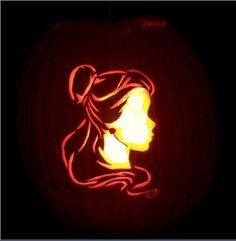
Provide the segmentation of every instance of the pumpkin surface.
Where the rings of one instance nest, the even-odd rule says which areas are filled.
[[[147,234],[161,229],[174,223],[190,213],[197,206],[204,196],[209,186],[211,179],[215,153],[215,119],[213,103],[206,76],[198,60],[189,46],[165,20],[153,18],[138,18],[114,22],[99,21],[69,21],[55,25],[43,35],[29,57],[21,89],[20,106],[20,128],[26,164],[28,168],[49,204],[59,218],[75,229],[101,234]],[[83,75],[76,89],[68,91],[69,77],[73,69],[83,65],[92,66],[99,75],[112,71],[123,71],[127,74],[129,70],[135,69],[148,76],[151,80],[155,88],[155,92],[151,97],[151,104],[148,112],[151,119],[155,122],[154,135],[147,151],[140,152],[131,150],[130,155],[131,166],[141,166],[147,170],[151,176],[150,188],[157,190],[156,195],[149,199],[144,195],[131,196],[125,191],[120,191],[121,185],[104,186],[100,188],[90,188],[86,186],[77,185],[70,177],[68,169],[63,163],[62,148],[62,142],[66,136],[74,131],[84,116],[84,108],[77,102],[73,102],[70,95],[73,91],[80,93],[80,88],[84,90]],[[84,148],[75,161],[73,167],[74,173],[84,180],[103,174],[107,174],[112,172],[97,164],[93,157],[93,152],[91,148]],[[116,81],[116,76],[112,75],[108,79],[106,87],[96,89],[97,93],[108,92]],[[77,136],[71,145],[73,150],[78,145]],[[102,116],[106,115],[106,108],[104,108]],[[112,115],[105,118],[117,118]]]

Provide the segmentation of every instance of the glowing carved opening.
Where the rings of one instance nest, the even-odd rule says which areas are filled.
[[[151,175],[145,168],[137,166],[132,166],[130,160],[130,151],[139,151],[143,152],[148,150],[153,137],[153,130],[155,123],[148,117],[148,112],[151,102],[151,97],[155,90],[154,84],[146,75],[141,72],[136,70],[120,71],[109,71],[101,74],[97,74],[95,68],[89,65],[82,65],[73,69],[70,75],[69,82],[69,92],[71,99],[76,101],[76,103],[83,105],[85,112],[85,116],[76,129],[65,137],[62,143],[62,157],[71,179],[74,183],[94,188],[109,187],[115,185],[121,185],[121,191],[126,191],[128,195],[133,196],[144,195],[149,198],[154,197],[157,193],[157,189],[146,189],[147,185],[151,182]],[[78,177],[74,175],[73,164],[76,160],[76,154],[78,154],[85,148],[89,148],[101,157],[96,162],[105,168],[104,172],[109,169],[113,173],[102,174],[84,181],[80,181]],[[94,86],[103,88],[107,81],[114,76],[118,77],[113,90],[102,96],[98,96],[93,89]],[[112,113],[117,112],[115,116],[120,115],[117,119],[111,122],[106,122],[104,117],[101,114],[101,105],[105,102],[111,104],[106,111]],[[78,137],[81,141],[76,150],[68,151],[67,146],[72,138]],[[86,81],[84,89],[79,92],[76,86],[82,84],[74,79],[79,77],[84,69],[84,73],[83,80]],[[89,137],[93,131],[96,135],[92,146],[87,145]],[[138,176],[144,176],[145,180],[137,182]],[[81,129],[85,129],[85,134],[83,138],[80,134]],[[115,98],[118,94],[120,99]]]

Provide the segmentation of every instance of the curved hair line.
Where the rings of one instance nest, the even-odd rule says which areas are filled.
[[[147,180],[141,183],[137,184],[132,188],[135,189],[136,189],[144,187],[150,183],[151,181],[151,176],[149,172],[144,168],[137,166],[133,166],[137,169],[145,172],[147,176]]]
[[[65,146],[67,142],[70,138],[71,136],[75,134],[76,131],[83,127],[86,122],[86,119],[83,119],[81,123],[80,121],[80,123],[76,129],[77,130],[75,130],[67,135],[66,136],[63,140],[61,145],[62,155],[63,161],[66,167],[68,166],[68,163],[65,152]]]
[[[103,124],[103,122],[95,112],[91,106],[89,102],[88,105],[89,109],[88,109],[95,118],[102,124]]]
[[[93,143],[92,148],[94,153],[96,153],[96,147],[98,139],[98,137],[97,135]]]
[[[111,97],[112,96],[116,95],[118,91],[119,90],[116,90],[112,92],[105,96],[101,97],[97,97],[96,95],[92,94],[92,97],[94,100],[100,102],[98,101],[103,101]]]
[[[101,74],[99,74],[99,78],[101,75],[101,77],[105,75],[116,74],[126,74],[127,72],[128,71],[117,70],[113,70],[111,71],[107,71]]]
[[[89,120],[90,121],[91,121],[93,125],[94,125],[97,130],[99,134],[99,136],[102,136],[102,133],[100,129],[93,119],[90,113],[88,108],[86,107],[85,106],[85,110],[88,116]]]
[[[98,75],[94,82],[96,84],[97,84],[104,81],[105,79],[106,81],[106,75],[118,74],[122,74],[124,77],[126,73],[125,71],[115,70],[113,71],[107,71],[103,73]]]
[[[78,153],[80,153],[86,144],[88,140],[90,134],[91,124],[92,123],[88,122],[88,127],[85,138],[81,146],[78,151]]]
[[[120,91],[126,88],[130,88],[131,87],[135,88],[137,87],[141,87],[141,85],[136,83],[129,83],[131,84],[127,84],[126,86],[119,87],[121,88],[116,89],[107,95],[106,96],[98,97],[96,95],[92,94],[92,98],[96,101],[101,102],[99,101],[103,101],[115,95]]]
[[[92,98],[96,101],[103,101],[115,95],[121,90],[125,88],[132,87],[141,87],[141,85],[137,83],[132,83],[132,81],[129,85],[129,81],[131,80],[131,77],[128,77],[124,82],[125,77],[130,73],[138,74],[142,76],[143,78],[147,80],[147,81],[140,79],[141,82],[149,92],[150,96],[155,92],[155,87],[153,82],[147,75],[140,71],[136,69],[129,69],[131,70],[123,71],[108,71],[99,75],[98,77],[112,74],[117,73],[123,74],[119,83],[115,90],[105,96],[101,97],[97,97],[96,95],[92,94]]]
[[[151,86],[151,88],[150,95],[153,95],[155,91],[155,86],[153,82],[147,75],[140,71],[136,69],[132,69],[128,70],[128,73],[138,73],[146,78],[149,82]],[[146,84],[146,82],[141,80],[143,84],[147,85]]]
[[[123,81],[127,74],[126,72],[121,78],[121,79],[117,87],[117,89],[120,87]]]
[[[98,108],[95,106],[91,100],[90,96],[89,99],[89,103],[91,107],[95,112],[99,112]]]
[[[133,179],[129,177],[123,176],[125,177],[114,177],[110,179],[106,180],[102,182],[99,182],[99,183],[95,185],[90,187],[91,188],[99,188],[105,186],[109,183],[113,181],[116,181],[125,180],[131,184],[133,183]]]
[[[109,109],[113,109],[119,106],[126,101],[129,95],[129,93],[126,94],[114,104],[110,107],[109,108]],[[137,88],[139,87],[144,88],[139,84],[134,84],[136,83],[125,86],[119,89],[122,90],[126,88],[133,87]]]
[[[94,181],[90,181],[82,182],[77,180],[74,175],[73,171],[73,167],[74,155],[76,153],[72,153],[72,154],[69,160],[68,165],[68,170],[70,177],[74,183],[78,184],[79,185],[83,185],[85,186],[95,184],[98,182]]]
[[[76,74],[79,70],[84,68],[88,68],[93,71],[93,73],[92,78],[90,75],[90,78],[89,83],[84,92],[80,95],[77,93],[76,92],[76,96],[78,99],[78,103],[82,102],[83,99],[86,94],[87,94],[91,87],[93,83],[97,76],[96,71],[94,67],[90,65],[82,65],[75,67],[71,72],[69,78],[69,94],[72,100],[75,100],[75,96],[73,92],[73,86],[74,78]]]

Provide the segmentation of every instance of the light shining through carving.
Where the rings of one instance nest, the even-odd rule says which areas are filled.
[[[156,124],[148,117],[148,112],[151,101],[148,92],[143,88],[136,88],[129,92],[127,97],[127,101],[125,105],[122,109],[121,117],[113,123],[108,125],[108,126],[116,129],[115,135],[121,142],[126,144],[130,149],[140,151],[145,151],[149,149],[149,144],[152,139],[153,134],[152,131]]]
[[[157,189],[147,189],[147,185],[151,183],[151,174],[143,167],[132,165],[130,159],[130,151],[138,151],[142,152],[147,151],[154,136],[153,131],[155,124],[153,120],[147,115],[151,104],[151,98],[155,89],[153,82],[147,76],[141,72],[136,70],[120,71],[109,71],[101,74],[97,74],[95,68],[89,65],[82,65],[73,69],[70,75],[69,82],[69,92],[71,99],[76,101],[77,104],[82,104],[86,113],[83,119],[75,130],[67,135],[62,142],[62,157],[71,179],[74,183],[92,188],[110,187],[111,186],[120,185],[120,191],[126,191],[127,195],[134,196],[144,195],[149,198],[154,197],[157,193]],[[75,156],[79,155],[84,148],[86,148],[101,157],[94,162],[104,167],[104,174],[96,176],[84,181],[80,181],[77,173],[75,176],[73,162],[78,161]],[[118,76],[119,80],[115,86],[114,90],[102,96],[98,96],[93,89],[94,86],[104,88],[105,83],[109,77]],[[114,111],[118,112],[119,116],[116,120],[108,123],[101,114],[101,105],[105,101],[112,102],[107,110],[108,113]],[[84,91],[78,94],[74,85],[81,84],[75,82],[75,76],[82,70],[87,70],[87,81]],[[77,137],[82,142],[72,151],[67,148],[70,144],[70,140]],[[97,135],[93,142],[92,146],[88,146],[88,141],[92,132]],[[122,92],[122,96],[114,103],[114,97]],[[138,176],[146,176],[145,180],[140,181]],[[86,130],[85,135],[79,134],[82,129]],[[108,174],[106,170],[110,170]]]

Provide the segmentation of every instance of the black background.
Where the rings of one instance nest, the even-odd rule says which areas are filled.
[[[116,20],[122,18],[129,18],[133,16],[158,16],[164,18],[175,27],[180,34],[187,40],[200,60],[208,76],[210,86],[213,93],[218,119],[219,140],[214,179],[207,195],[199,207],[188,217],[171,227],[159,233],[140,238],[236,238],[235,203],[234,194],[236,190],[235,183],[235,137],[233,117],[236,109],[234,105],[235,79],[234,73],[236,58],[234,53],[235,47],[234,35],[236,30],[235,3],[231,2],[1,2],[2,10],[2,114],[2,238],[97,238],[93,234],[79,233],[67,227],[58,220],[44,202],[33,183],[26,174],[22,164],[22,158],[20,153],[16,122],[17,118],[17,101],[20,82],[26,63],[27,57],[40,35],[52,25],[59,22],[72,19],[93,19],[98,20],[103,19]]]

